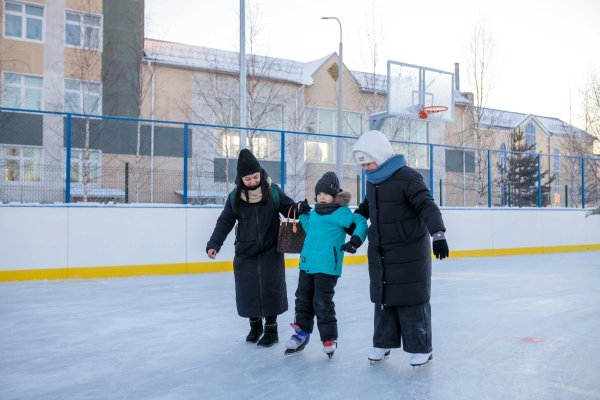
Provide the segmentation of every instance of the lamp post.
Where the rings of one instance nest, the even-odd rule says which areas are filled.
[[[340,31],[339,50],[338,75],[338,99],[337,122],[338,134],[341,134],[342,126],[343,93],[343,52],[342,29],[341,21],[336,17],[321,17],[321,19],[326,20],[334,19],[338,22]],[[343,149],[343,138],[336,138],[336,173],[340,183],[340,187],[343,187],[344,176],[343,161],[344,152]]]

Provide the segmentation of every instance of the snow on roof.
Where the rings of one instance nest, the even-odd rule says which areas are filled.
[[[577,134],[582,136],[587,134],[586,132],[557,118],[540,116],[532,114],[528,114],[508,111],[488,108],[483,109],[481,124],[491,127],[511,129],[515,129],[528,119],[534,119],[544,129],[550,134],[555,135]]]
[[[230,51],[151,39],[145,39],[144,55],[146,59],[173,66],[212,71],[216,70],[227,73],[235,74],[239,73],[239,53]],[[248,70],[250,74],[254,71],[259,71],[260,75],[270,79],[293,82],[299,84],[312,85],[312,75],[332,54],[321,59],[306,63],[291,60],[257,55],[247,55]]]
[[[363,91],[386,93],[387,91],[387,76],[383,75],[365,72],[357,71],[350,71],[355,78],[359,85],[360,90]]]

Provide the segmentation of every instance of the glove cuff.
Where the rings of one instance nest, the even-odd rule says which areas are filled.
[[[442,231],[438,231],[432,235],[432,239],[434,242],[437,241],[442,240],[446,240],[445,235],[446,234]]]
[[[353,246],[357,248],[361,246],[362,244],[362,240],[356,235],[352,235],[350,239],[350,244],[351,242]]]

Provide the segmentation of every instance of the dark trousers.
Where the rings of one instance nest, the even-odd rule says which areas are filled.
[[[430,303],[427,302],[422,304],[409,306],[387,306],[381,309],[381,305],[375,303],[373,347],[382,348],[397,348],[401,347],[401,343],[407,353],[428,353],[432,351],[431,310]]]
[[[337,326],[337,322],[333,297],[335,293],[334,289],[337,283],[338,277],[336,276],[319,273],[313,274],[308,274],[304,271],[300,270],[298,285],[296,292],[295,309],[295,322],[306,332],[312,333],[314,325],[314,318],[316,315],[318,328],[320,335],[321,341],[335,340],[338,336]]]

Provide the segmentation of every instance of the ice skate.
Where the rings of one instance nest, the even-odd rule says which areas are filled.
[[[310,338],[310,333],[306,332],[301,329],[299,325],[292,323],[291,325],[295,332],[289,340],[285,344],[286,348],[285,355],[290,355],[302,351],[308,343]]]
[[[371,365],[373,365],[380,362],[389,357],[391,351],[388,347],[388,349],[373,347],[368,357],[369,360]]]
[[[411,354],[410,363],[411,366],[416,367],[421,366],[427,364],[431,359],[432,361],[432,352],[428,353],[413,353]]]
[[[323,342],[323,350],[330,360],[333,357],[334,353],[337,348],[337,341],[335,340],[330,340]]]

